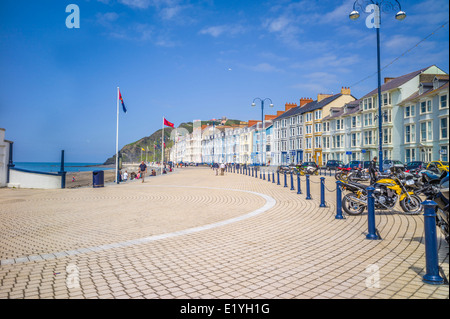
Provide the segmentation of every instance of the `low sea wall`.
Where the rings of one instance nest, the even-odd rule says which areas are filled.
[[[24,170],[12,168],[10,170],[10,180],[7,186],[9,187],[24,188],[54,189],[61,188],[62,182],[62,176],[57,173],[44,173]]]

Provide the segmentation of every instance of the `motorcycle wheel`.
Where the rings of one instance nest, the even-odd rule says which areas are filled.
[[[400,205],[405,214],[412,215],[420,214],[422,212],[423,208],[422,204],[421,203],[422,201],[420,197],[414,194],[410,195],[411,199],[411,200],[407,197],[400,201]]]
[[[347,214],[349,215],[353,215],[353,216],[362,214],[365,209],[365,205],[361,205],[361,204],[351,199],[353,198],[357,198],[356,194],[350,193],[344,196],[342,200],[342,207]]]

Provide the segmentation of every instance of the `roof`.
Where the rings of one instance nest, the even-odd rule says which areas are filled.
[[[404,104],[426,96],[433,94],[449,87],[449,82],[448,82],[435,89],[430,89],[426,91],[421,94],[419,94],[419,91],[417,91],[413,94],[404,100],[399,103],[400,104]]]
[[[422,69],[421,69],[399,77],[393,79],[389,81],[381,86],[381,92],[389,91],[398,87],[412,79],[426,70],[430,68],[431,67],[427,67]],[[376,88],[361,98],[363,99],[370,96],[374,95],[378,93],[378,88]]]
[[[337,112],[330,112],[330,115],[326,116],[321,120],[327,120],[345,115],[349,115],[357,112],[360,111],[360,100],[356,100],[345,104],[343,107],[338,108],[334,108],[332,109],[336,109]],[[345,108],[347,108],[347,110],[345,113]]]
[[[278,117],[274,119],[274,121],[300,114],[304,114],[305,113],[314,111],[322,108],[328,104],[332,102],[343,95],[342,93],[338,93],[329,97],[322,99],[324,100],[318,101],[316,100],[308,103],[301,107],[299,106],[293,108],[282,114]]]

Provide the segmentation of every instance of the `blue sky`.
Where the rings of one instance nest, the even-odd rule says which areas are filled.
[[[254,97],[271,98],[276,107],[264,109],[266,114],[273,114],[278,110],[284,110],[285,103],[298,103],[301,97],[316,98],[318,93],[338,93],[343,86],[350,88],[357,99],[377,87],[377,77],[373,76],[362,82],[358,82],[376,72],[376,30],[366,28],[364,15],[356,22],[347,18],[355,1],[252,1],[122,0],[42,0],[36,1],[4,0],[0,14],[0,63],[1,71],[0,127],[6,128],[6,139],[14,141],[14,161],[59,161],[60,150],[65,149],[67,161],[102,162],[115,153],[116,119],[116,87],[120,87],[128,112],[120,112],[119,147],[149,135],[161,127],[163,115],[176,125],[197,119],[205,120],[222,117],[245,120],[260,118],[260,107],[251,108]],[[381,43],[382,66],[391,62],[448,21],[449,5],[445,0],[408,1],[399,1],[408,18],[401,22],[394,19],[395,11],[382,12]],[[449,29],[448,24],[384,70],[381,77],[399,76],[435,64],[448,73],[449,67]],[[80,28],[66,28],[66,7],[74,3],[80,8]]]

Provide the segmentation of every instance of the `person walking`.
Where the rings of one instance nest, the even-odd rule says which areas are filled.
[[[370,184],[372,185],[376,182],[377,174],[377,157],[375,156],[371,162],[370,162],[368,170],[369,170],[370,180]]]
[[[225,168],[225,164],[223,163],[221,163],[220,168],[220,175],[223,176],[224,174]]]
[[[126,170],[123,175],[123,180],[125,183],[128,179],[128,174]]]
[[[140,172],[140,178],[142,179],[142,183],[144,183],[144,180],[145,174],[147,171],[147,166],[144,162],[143,160],[139,166]]]

